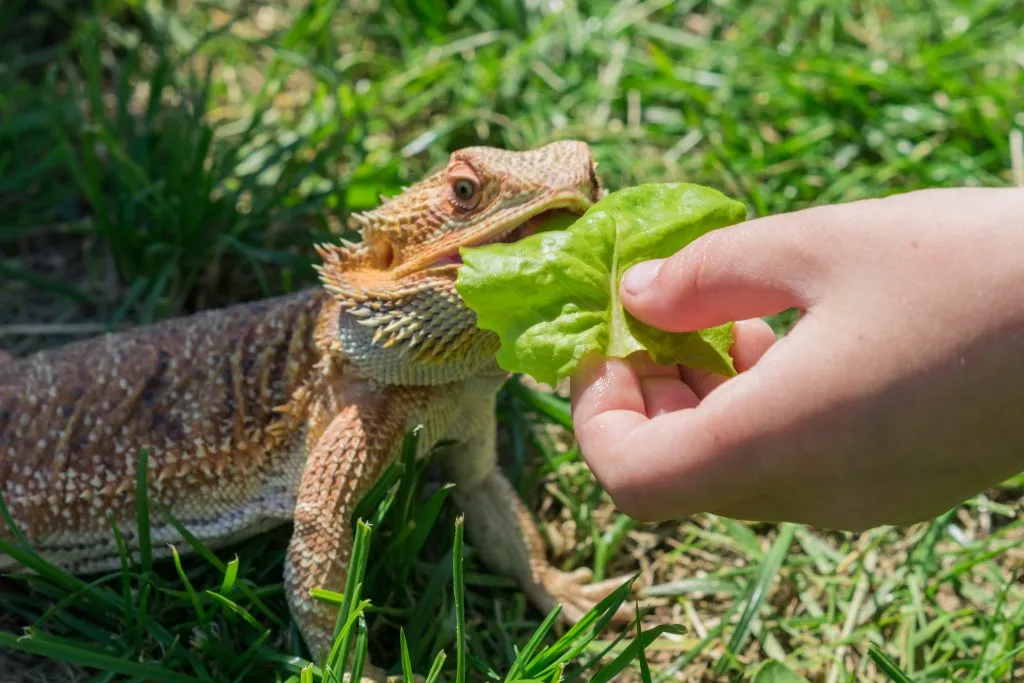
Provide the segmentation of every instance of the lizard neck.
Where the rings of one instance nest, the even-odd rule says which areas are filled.
[[[316,337],[318,351],[327,362],[344,365],[346,373],[380,385],[413,387],[449,385],[482,375],[499,377],[505,375],[495,361],[496,337],[477,344],[461,342],[458,336],[450,336],[451,330],[445,327],[451,318],[464,316],[468,319],[463,326],[473,326],[475,334],[487,334],[475,330],[475,319],[470,313],[456,309],[448,313],[443,312],[444,301],[433,307],[432,316],[441,320],[434,334],[438,344],[451,344],[451,352],[440,346],[432,354],[419,353],[422,349],[381,335],[379,327],[369,325],[351,312],[352,303],[329,296],[319,309]],[[400,306],[392,319],[426,327],[430,324],[416,307],[410,304],[405,311]],[[379,310],[385,310],[394,303],[385,301],[380,304]]]

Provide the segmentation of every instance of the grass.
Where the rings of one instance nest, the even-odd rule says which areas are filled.
[[[349,236],[343,219],[443,162],[450,149],[478,143],[524,148],[566,136],[590,142],[609,188],[653,180],[688,180],[721,188],[760,215],[926,187],[1012,183],[1013,131],[1024,127],[1024,7],[1003,1],[715,0],[531,3],[512,0],[309,2],[6,1],[0,5],[0,346],[20,354],[104,330],[312,285],[312,243]],[[804,527],[747,524],[705,515],[671,524],[639,525],[617,513],[581,463],[570,437],[565,399],[514,379],[500,395],[501,447],[507,471],[539,517],[557,563],[566,569],[588,565],[599,578],[638,571],[644,620],[628,633],[602,632],[565,669],[585,680],[616,660],[655,680],[788,680],[773,661],[812,681],[987,681],[1024,679],[1021,477],[1006,483],[925,524],[847,536]],[[14,583],[0,600],[9,620],[36,624],[29,640],[1,634],[0,643],[92,666],[93,680],[308,680],[280,589],[287,529],[259,537],[221,554],[200,553],[86,580],[50,572]],[[383,664],[427,674],[443,649],[442,674],[450,681],[544,672],[553,651],[582,641],[553,634],[508,581],[490,574],[458,540],[457,514],[421,464],[405,464],[363,511],[373,530],[362,595],[372,601],[342,635]],[[60,680],[64,670],[7,651],[8,660],[47,680]],[[647,643],[646,660],[636,658],[635,642]]]

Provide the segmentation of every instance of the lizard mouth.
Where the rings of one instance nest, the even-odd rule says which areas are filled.
[[[547,223],[552,220],[555,225],[567,223],[583,214],[566,208],[555,208],[543,211],[527,219],[521,223],[505,231],[476,242],[471,242],[459,245],[459,247],[478,247],[495,243],[513,243],[536,233]],[[458,266],[463,262],[461,256],[457,250],[452,253],[443,255],[431,263],[431,268],[444,267],[453,265]]]

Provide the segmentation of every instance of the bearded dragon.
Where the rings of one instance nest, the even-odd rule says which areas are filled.
[[[149,449],[148,493],[209,547],[218,548],[291,521],[294,525],[283,572],[289,609],[315,661],[322,661],[330,647],[337,608],[310,596],[314,587],[342,591],[351,548],[353,508],[396,457],[407,430],[421,425],[420,457],[442,439],[454,443],[442,455],[444,470],[464,516],[469,539],[488,566],[515,579],[535,606],[546,612],[559,602],[571,622],[621,583],[619,578],[592,584],[588,571],[564,573],[551,567],[531,515],[496,466],[495,394],[508,375],[496,365],[497,336],[482,330],[455,290],[460,247],[518,239],[556,210],[581,214],[603,193],[588,146],[567,140],[524,152],[472,146],[452,153],[446,167],[368,212],[351,216],[363,235],[360,242],[320,245],[319,287],[290,295],[206,312],[90,339],[0,365],[0,489],[17,525],[42,557],[76,574],[119,568],[120,559],[108,518],[114,516],[131,551],[138,550],[134,529],[136,467],[141,448]],[[150,532],[154,557],[167,556],[183,540],[172,525],[154,516]],[[18,570],[11,558],[0,554],[0,571]],[[375,668],[363,680],[381,680]]]

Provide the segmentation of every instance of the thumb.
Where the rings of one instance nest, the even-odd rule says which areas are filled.
[[[697,330],[734,321],[774,314],[789,308],[806,309],[811,303],[824,265],[817,245],[824,245],[824,231],[812,222],[801,219],[800,213],[759,219],[713,231],[699,238],[669,258],[642,262],[627,270],[620,283],[620,296],[625,309],[642,322],[667,331],[678,332]]]

